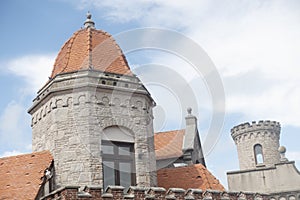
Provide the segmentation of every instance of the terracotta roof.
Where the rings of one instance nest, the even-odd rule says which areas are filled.
[[[182,156],[182,145],[185,132],[185,130],[175,130],[171,131],[161,132],[154,134],[154,140],[156,159],[158,160],[162,159],[178,157]]]
[[[84,28],[74,33],[72,37],[63,45],[55,61],[52,73],[50,78],[54,78],[57,74],[76,71],[84,69],[88,69],[91,64],[93,69],[108,72],[124,75],[133,75],[129,68],[128,64],[125,57],[120,48],[110,34],[107,33],[101,30],[97,30],[93,28]]]
[[[19,199],[30,200],[34,199],[39,189],[40,185],[42,181],[41,177],[43,177],[44,171],[47,167],[49,167],[53,159],[49,151],[43,151],[41,152],[36,152],[34,153],[15,156],[0,158],[0,199]]]
[[[172,188],[181,188],[186,189],[193,188],[205,190],[210,189],[215,190],[219,190],[223,191],[225,190],[221,183],[209,172],[207,168],[206,168],[201,164],[197,164],[193,165],[184,167],[170,168],[161,169],[157,171],[157,177],[158,185],[159,187],[163,187],[167,189]]]

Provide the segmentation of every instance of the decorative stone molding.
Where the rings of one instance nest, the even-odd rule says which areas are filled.
[[[94,200],[112,200],[119,199],[117,200],[126,199],[141,200],[148,199],[163,200],[167,199],[186,200],[208,199],[215,200],[255,200],[267,200],[272,199],[280,200],[277,198],[275,198],[266,194],[253,193],[243,192],[231,192],[210,190],[204,191],[197,189],[191,189],[185,190],[181,188],[170,188],[167,192],[165,188],[157,187],[149,187],[151,188],[131,186],[125,194],[124,191],[124,187],[120,186],[108,186],[103,194],[100,187],[85,187],[83,191],[79,191],[79,187],[69,186],[57,190],[44,197],[40,198],[40,200],[53,200],[57,199],[74,200],[83,200],[87,199]]]
[[[281,128],[280,123],[275,121],[266,120],[264,121],[262,120],[258,122],[254,121],[253,121],[251,125],[249,122],[241,124],[236,126],[231,129],[231,134],[234,140],[235,140],[235,138],[246,133],[251,133],[257,136],[258,133],[265,132],[263,133],[271,132],[271,133],[279,135],[281,130]]]
[[[94,108],[107,109],[112,113],[121,114],[123,110],[128,108],[130,101],[131,103],[131,109],[129,109],[129,114],[133,116],[144,116],[145,114],[149,117],[145,121],[145,125],[147,125],[153,117],[151,111],[150,113],[148,102],[143,103],[139,97],[134,97],[130,100],[126,98],[116,97],[112,100],[105,94],[99,95],[101,94],[89,96],[87,99],[88,94],[71,94],[69,95],[58,96],[52,99],[37,110],[32,116],[32,126],[37,123],[48,115],[53,110],[63,108],[74,107],[83,105],[88,104],[93,104]]]

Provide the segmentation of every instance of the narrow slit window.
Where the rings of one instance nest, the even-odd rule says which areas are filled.
[[[256,162],[256,164],[263,164],[264,162],[262,147],[262,145],[258,144],[257,143],[254,147],[254,151]]]

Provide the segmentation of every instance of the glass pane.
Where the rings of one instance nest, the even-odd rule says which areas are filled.
[[[113,146],[105,145],[102,144],[102,153],[105,154],[113,154]]]
[[[257,160],[257,164],[262,164],[263,162],[263,158],[262,154],[258,154],[256,158]]]
[[[125,188],[124,192],[125,191],[132,185],[131,174],[132,172],[131,167],[131,163],[120,162],[120,172],[119,170],[120,174],[120,185],[124,186]]]
[[[261,164],[265,161],[263,161],[262,146],[260,144],[256,144],[254,147],[254,149],[256,160],[256,164]]]
[[[130,155],[130,147],[122,146],[121,146],[117,149],[119,149],[119,155]]]
[[[104,191],[108,185],[116,185],[115,182],[115,177],[114,168],[115,170],[114,162],[104,161],[103,162],[103,170],[104,186]]]

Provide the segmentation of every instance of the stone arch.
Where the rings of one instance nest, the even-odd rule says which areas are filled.
[[[133,131],[134,132],[135,132],[134,129],[135,128],[134,123],[127,118],[123,118],[113,117],[115,118],[110,117],[106,117],[102,119],[100,123],[100,126],[103,127],[103,130],[108,127],[113,126],[122,126],[127,128]]]
[[[124,126],[112,125],[114,126],[109,126],[103,129],[103,131],[101,139],[104,140],[120,142],[134,143],[135,139],[134,132],[130,129]]]
[[[262,132],[257,132],[256,137],[256,138],[260,138],[262,134],[260,133]]]
[[[84,95],[80,95],[78,98],[78,103],[80,104],[84,104],[86,101],[86,96]]]
[[[109,102],[109,98],[106,96],[105,95],[102,99],[103,104],[106,106],[108,106]]]
[[[62,107],[63,105],[63,100],[61,99],[57,99],[55,103],[55,107],[58,108]]]
[[[253,139],[254,137],[254,133],[252,131],[249,135],[249,139]]]
[[[45,108],[43,115],[43,117],[45,117],[48,111],[48,105],[46,105]]]
[[[120,106],[121,102],[119,98],[118,99],[117,97],[113,99],[113,103],[117,106]]]
[[[142,102],[138,100],[138,102],[137,100],[135,104],[137,108],[139,110],[143,109],[142,108]]]
[[[97,96],[96,95],[92,95],[90,96],[90,100],[93,104],[94,103],[98,102]]]
[[[68,97],[67,100],[67,106],[72,106],[73,104],[73,98],[72,97]]]
[[[36,124],[38,119],[38,114],[36,112],[34,119],[34,124]]]
[[[296,200],[296,197],[294,195],[290,195],[288,198],[288,200]]]
[[[43,110],[44,112],[43,107],[40,111],[39,116],[39,120],[41,120],[43,116]]]
[[[49,112],[51,112],[52,108],[53,110],[55,106],[52,101],[49,103]]]
[[[285,200],[287,199],[283,196],[279,197],[279,200]]]

